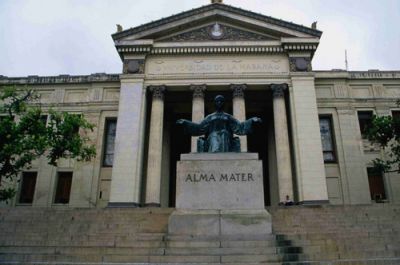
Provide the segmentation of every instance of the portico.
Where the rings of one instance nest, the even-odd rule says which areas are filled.
[[[120,77],[127,82],[125,95],[121,86],[120,108],[125,108],[124,114],[119,116],[116,140],[116,150],[130,148],[135,143],[137,152],[115,157],[109,206],[127,205],[174,206],[174,182],[178,152],[197,152],[197,138],[175,132],[175,122],[179,117],[198,122],[213,111],[210,102],[214,95],[224,94],[228,104],[226,111],[242,122],[250,115],[262,116],[264,122],[262,130],[255,135],[240,136],[242,152],[258,152],[263,161],[266,194],[265,205],[276,205],[288,199],[304,203],[325,203],[328,199],[319,132],[318,115],[313,74],[311,70],[311,59],[317,47],[321,33],[315,30],[278,22],[263,16],[255,17],[233,7],[215,3],[174,17],[173,21],[166,20],[114,34],[115,45],[124,63],[124,72]],[[121,193],[121,189],[135,190],[134,195]],[[136,124],[132,125],[132,115],[138,115]],[[134,107],[142,110],[131,115]]]

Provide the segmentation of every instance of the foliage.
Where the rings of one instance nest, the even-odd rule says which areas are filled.
[[[64,112],[58,112],[50,109],[47,114],[49,117],[47,124],[43,117],[45,115],[38,101],[39,97],[30,88],[18,89],[15,87],[2,87],[0,90],[0,195],[0,201],[8,200],[15,195],[15,190],[12,184],[21,171],[30,168],[33,161],[43,155],[46,157],[50,165],[57,166],[57,161],[61,158],[73,158],[79,161],[88,161],[95,156],[95,147],[89,144],[89,140],[85,135],[88,130],[93,130],[93,125],[86,121],[83,116]]]
[[[400,119],[389,116],[374,116],[372,122],[371,126],[367,129],[367,137],[371,142],[379,145],[384,152],[386,158],[382,159],[378,158],[372,161],[375,168],[381,172],[396,172],[400,173]]]

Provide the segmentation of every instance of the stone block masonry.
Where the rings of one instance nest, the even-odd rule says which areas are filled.
[[[378,265],[400,264],[400,205],[371,205],[369,206],[280,207],[267,209],[271,212],[274,234],[262,239],[246,240],[241,238],[231,239],[198,239],[182,236],[167,235],[168,220],[174,209],[120,209],[116,208],[100,209],[56,209],[34,208],[0,208],[0,264],[105,264],[160,263],[189,264],[193,263],[232,264],[298,265],[303,264],[327,265],[351,264],[364,265]]]

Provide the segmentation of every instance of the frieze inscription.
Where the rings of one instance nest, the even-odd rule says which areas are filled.
[[[281,59],[274,59],[272,60],[197,60],[183,61],[163,60],[159,60],[149,63],[147,72],[149,75],[188,74],[192,74],[235,73],[288,73],[288,62]]]

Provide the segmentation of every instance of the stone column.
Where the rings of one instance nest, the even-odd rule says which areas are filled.
[[[292,85],[289,89],[291,118],[292,128],[294,156],[296,160],[295,166],[297,190],[299,202],[303,204],[324,204],[329,202],[328,198],[327,185],[324,163],[319,122],[318,117],[318,111],[313,73],[291,73],[291,81]]]
[[[146,106],[146,91],[143,86],[143,78],[134,78],[129,75],[121,75],[121,84],[119,102],[118,118],[115,143],[114,162],[112,172],[112,176],[109,207],[135,207],[139,206],[140,200],[140,195],[142,171],[142,162],[143,132],[145,125],[144,119]]]
[[[246,85],[242,84],[233,84],[232,83],[231,88],[233,92],[233,116],[237,119],[242,122],[246,120],[246,113],[245,104],[244,91],[247,87]],[[248,151],[247,146],[247,136],[240,136],[241,152],[246,152]]]
[[[164,105],[164,96],[165,86],[153,86],[149,88],[153,95],[152,99],[150,123],[149,146],[148,153],[147,174],[145,206],[160,207],[161,188],[162,155],[162,150]]]
[[[285,102],[284,91],[287,87],[287,84],[272,84],[271,88],[273,92],[273,107],[274,119],[275,141],[276,148],[277,168],[278,181],[279,193],[279,202],[285,202],[288,195],[290,200],[293,200],[293,185],[291,164],[290,149],[288,131],[286,108]]]
[[[193,91],[193,95],[192,116],[192,121],[197,123],[203,120],[204,118],[205,113],[204,106],[204,92],[206,89],[206,85],[191,85],[190,89]],[[191,152],[197,152],[197,141],[198,137],[192,137]]]

